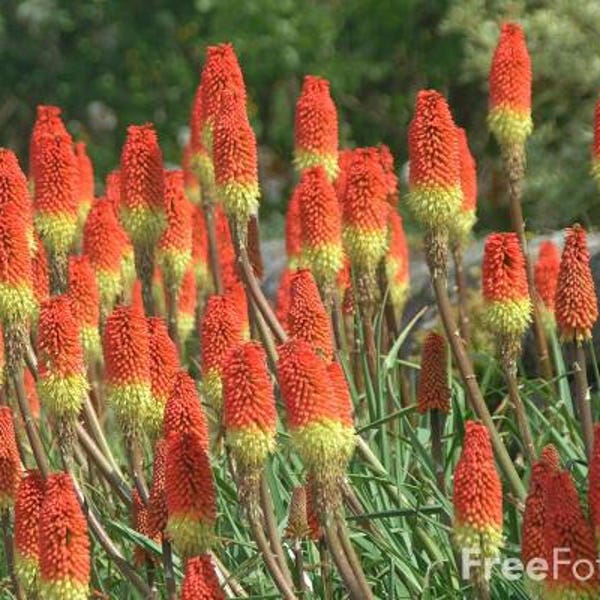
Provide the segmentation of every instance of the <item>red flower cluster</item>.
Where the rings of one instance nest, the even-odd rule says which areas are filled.
[[[448,360],[447,343],[443,336],[435,332],[430,332],[425,339],[422,352],[421,367],[417,397],[418,404],[417,409],[421,414],[434,410],[448,413],[450,409],[450,390],[448,380]]]

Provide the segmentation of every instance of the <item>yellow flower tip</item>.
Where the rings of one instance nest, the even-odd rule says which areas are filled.
[[[89,384],[84,374],[74,374],[67,377],[56,374],[49,373],[44,377],[39,379],[37,384],[39,397],[43,404],[51,414],[60,419],[75,420],[80,410],[85,395],[89,389]]]
[[[185,557],[189,557],[199,555],[208,551],[213,544],[215,536],[212,523],[208,523],[205,521],[200,521],[192,515],[180,514],[169,515],[166,530],[173,540],[173,544],[177,552]]]
[[[166,221],[163,213],[144,206],[139,206],[132,209],[122,205],[120,208],[120,217],[124,227],[128,233],[133,244],[137,246],[152,246],[156,244],[165,226]]]
[[[367,230],[353,226],[345,225],[343,231],[343,243],[349,257],[353,266],[359,270],[374,272],[377,268],[381,259],[386,253],[388,245],[388,238],[387,231],[377,230]]]
[[[179,288],[186,272],[191,263],[192,257],[191,249],[186,251],[178,250],[171,248],[159,248],[157,251],[157,260],[162,272],[167,286],[174,286]]]
[[[179,313],[177,323],[179,337],[182,343],[185,343],[188,338],[193,331],[195,322],[194,315],[185,314]]]
[[[297,171],[301,172],[305,169],[320,165],[324,168],[328,178],[331,182],[335,181],[339,173],[338,155],[331,153],[316,153],[318,152],[302,149],[296,149],[294,153],[293,164]]]
[[[245,224],[251,215],[256,215],[258,211],[260,194],[258,182],[241,183],[236,181],[230,181],[217,186],[217,194],[223,205],[227,215],[241,224]]]
[[[36,228],[40,237],[44,242],[46,248],[57,254],[68,254],[75,239],[77,234],[78,222],[77,215],[61,213],[49,213],[37,212],[34,219]]]
[[[89,585],[66,578],[53,581],[47,581],[41,580],[39,583],[39,597],[48,600],[87,600],[89,597]]]
[[[204,393],[210,405],[216,410],[220,410],[223,400],[222,396],[223,394],[223,386],[221,374],[219,370],[213,368],[208,370],[204,375],[202,381]]]
[[[5,283],[0,283],[0,313],[4,322],[26,322],[37,310],[37,303],[32,288],[27,285],[12,286]]]
[[[34,557],[24,556],[16,550],[14,563],[15,573],[17,579],[23,588],[32,595],[35,590],[37,579],[39,575],[39,561]]]
[[[450,230],[453,226],[461,207],[462,201],[462,193],[460,185],[453,186],[417,185],[411,188],[407,197],[407,203],[415,218],[424,228],[435,230]]]
[[[490,130],[496,138],[500,146],[504,148],[524,146],[527,139],[531,134],[533,130],[533,122],[530,113],[518,111],[501,105],[491,109],[488,115],[488,125]]]
[[[481,552],[484,558],[493,558],[498,556],[503,539],[502,534],[502,530],[493,525],[485,525],[477,527],[473,525],[459,524],[454,524],[454,535],[456,546],[462,550],[469,549],[475,552]]]
[[[117,420],[126,431],[134,432],[142,430],[146,425],[153,426],[150,418],[151,396],[150,383],[139,383],[135,384],[126,384],[108,387],[108,401],[112,406]]]
[[[486,326],[491,333],[518,337],[522,336],[528,327],[531,320],[532,305],[529,298],[517,299],[508,299],[500,301],[488,302],[484,310],[483,319]]]
[[[333,282],[342,268],[344,263],[344,254],[342,246],[338,244],[321,244],[311,247],[306,246],[303,250],[301,260],[302,264],[307,266],[311,271],[318,284]]]
[[[226,438],[228,446],[237,463],[243,468],[248,469],[254,469],[261,468],[269,455],[275,451],[276,443],[274,432],[264,430],[258,427],[249,427],[245,428],[227,429]]]

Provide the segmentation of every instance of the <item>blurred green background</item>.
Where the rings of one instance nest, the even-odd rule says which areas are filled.
[[[105,174],[117,164],[127,124],[153,121],[157,127],[167,163],[178,163],[187,132],[188,115],[207,44],[230,40],[235,45],[248,87],[251,117],[259,140],[265,215],[274,234],[280,229],[280,218],[293,178],[290,163],[293,140],[293,110],[303,75],[311,72],[328,78],[339,110],[342,143],[356,145],[387,143],[395,154],[399,172],[406,162],[406,132],[416,91],[426,85],[447,93],[457,122],[466,128],[479,165],[480,192],[479,231],[507,227],[505,196],[496,147],[485,126],[487,72],[502,20],[518,19],[525,27],[534,67],[534,134],[530,143],[525,213],[531,227],[544,232],[580,220],[591,226],[600,224],[599,198],[588,172],[594,103],[600,83],[600,3],[596,0],[245,0],[2,0],[0,18],[0,144],[15,148],[26,165],[28,139],[38,102],[61,105],[67,125],[76,137],[88,141],[100,192]]]

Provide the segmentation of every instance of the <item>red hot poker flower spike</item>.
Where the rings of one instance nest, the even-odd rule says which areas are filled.
[[[167,446],[163,437],[156,442],[154,453],[152,480],[149,496],[148,509],[148,524],[149,532],[152,538],[163,533],[166,527],[168,517],[166,504],[165,489],[166,452]]]
[[[489,77],[489,104],[488,125],[501,147],[523,146],[533,127],[531,116],[531,97],[532,77],[531,62],[521,26],[515,23],[506,23],[502,27],[498,44],[493,56]]]
[[[209,268],[208,251],[208,235],[203,210],[199,207],[194,208],[192,218],[192,262],[198,290],[205,292],[210,288],[211,280]]]
[[[32,132],[29,149],[29,177],[35,181],[37,178],[37,169],[39,161],[40,147],[42,138],[48,135],[55,135],[63,137],[71,144],[71,137],[65,127],[61,118],[61,108],[49,105],[38,105],[36,120]]]
[[[578,224],[566,230],[566,237],[560,265],[555,303],[555,315],[560,334],[563,339],[580,341],[591,337],[591,330],[597,319],[598,315],[597,300],[594,283],[590,267],[590,258],[587,246],[585,230]]]
[[[453,226],[452,233],[456,243],[464,243],[468,237],[472,229],[476,219],[477,187],[477,179],[476,162],[470,150],[466,133],[464,129],[457,127],[457,132],[459,151],[460,176],[462,196],[462,204]]]
[[[384,144],[378,145],[380,163],[381,163],[385,176],[386,188],[386,199],[388,203],[393,209],[397,209],[398,199],[398,178],[395,171],[394,162],[394,158],[388,146]]]
[[[192,558],[186,562],[185,571],[181,591],[181,600],[225,600],[225,596],[221,588],[209,554],[203,554],[203,555]]]
[[[294,273],[290,268],[286,267],[282,273],[276,297],[276,316],[277,318],[287,332],[288,327],[287,327],[289,312],[289,308],[291,300],[291,283]]]
[[[294,165],[300,173],[304,169],[319,165],[323,167],[330,181],[334,181],[338,173],[338,120],[336,107],[330,95],[329,81],[325,79],[311,75],[307,75],[304,80],[301,93],[296,104]]]
[[[177,325],[179,338],[182,344],[184,344],[193,330],[195,322],[196,307],[198,291],[196,277],[193,269],[189,268],[184,275],[178,297],[178,304]]]
[[[560,252],[558,247],[553,241],[544,241],[540,246],[537,259],[534,270],[534,278],[536,290],[549,314],[554,318],[554,314],[556,294],[560,264]]]
[[[3,405],[0,409],[0,509],[6,510],[12,507],[14,503],[21,473],[21,465],[17,446],[14,426],[13,415],[11,408]]]
[[[334,402],[339,419],[348,428],[353,429],[354,425],[354,410],[347,379],[339,362],[332,362],[327,368],[328,375],[332,386]]]
[[[408,295],[409,287],[409,249],[400,215],[395,208],[389,210],[389,226],[390,234],[389,247],[385,262],[386,277],[389,288],[389,298],[397,314],[400,315],[404,307]]]
[[[594,121],[593,126],[594,130],[593,134],[592,155],[592,160],[591,173],[598,186],[600,186],[600,96],[596,102],[594,110]]]
[[[27,220],[29,229],[28,236],[33,236],[32,209],[32,204],[28,189],[26,178],[19,165],[18,160],[13,151],[5,148],[0,148],[0,208],[9,203],[16,205],[23,218]],[[32,239],[29,240],[31,246],[35,248],[35,241]]]
[[[80,226],[84,223],[92,203],[95,196],[94,176],[93,167],[90,157],[88,156],[85,142],[80,141],[75,144],[75,152],[77,161],[79,177],[78,192],[78,197],[79,209],[78,213]]]
[[[430,332],[425,339],[422,352],[421,369],[417,396],[418,400],[417,410],[422,414],[432,410],[438,410],[447,414],[450,409],[450,390],[448,382],[447,361],[447,346],[445,338],[436,332]]]
[[[148,508],[142,500],[136,487],[133,487],[131,494],[132,498],[131,513],[131,519],[133,528],[140,534],[153,539],[152,535],[149,528],[149,521]],[[134,564],[139,567],[147,563],[145,562],[156,560],[153,556],[140,545],[136,545],[134,551]]]
[[[202,189],[198,195],[198,203],[201,201],[200,193],[205,200],[214,198],[214,169],[211,156],[202,139],[205,114],[203,103],[202,85],[199,85],[196,90],[193,101],[190,117],[190,139],[187,147],[189,150],[189,166],[198,177],[202,185]]]
[[[589,484],[588,493],[588,497],[590,513],[590,520],[598,539],[600,532],[600,424],[594,425],[594,441],[593,452],[588,473]]]

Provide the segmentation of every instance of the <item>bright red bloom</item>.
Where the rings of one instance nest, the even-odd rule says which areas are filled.
[[[544,241],[540,246],[537,260],[535,264],[534,273],[535,287],[545,307],[550,311],[554,312],[556,295],[560,265],[560,254],[558,246],[553,241]]]
[[[183,148],[182,161],[181,161],[184,179],[184,186],[187,198],[191,202],[195,205],[199,205],[202,199],[202,193],[200,185],[200,182],[193,169],[193,162],[194,158],[192,145],[190,141],[188,141]]]
[[[300,268],[292,277],[291,286],[291,296],[288,314],[288,328],[290,336],[300,340],[304,340],[310,344],[314,351],[329,362],[333,358],[334,347],[333,336],[330,319],[321,300],[317,286],[309,270]]]
[[[195,207],[192,216],[192,261],[196,282],[199,289],[203,291],[207,290],[210,284],[209,258],[208,251],[208,237],[203,210],[199,207]]]
[[[168,514],[166,505],[165,486],[166,454],[167,446],[165,438],[161,438],[156,443],[154,453],[152,480],[149,496],[148,509],[148,521],[149,532],[152,538],[164,532],[167,524]]]
[[[598,315],[597,300],[594,282],[590,267],[590,256],[587,246],[585,229],[577,224],[570,228],[567,228],[565,242],[560,265],[555,303],[555,316],[560,333],[563,338],[578,340],[591,338],[591,330],[597,319]]]
[[[80,141],[75,144],[75,152],[78,164],[79,182],[79,199],[80,205],[87,205],[88,210],[95,196],[94,173],[92,163],[87,151],[85,142]]]
[[[16,441],[12,409],[3,405],[0,409],[0,509],[7,509],[13,506],[17,493],[17,489],[21,473],[21,464]]]
[[[385,262],[386,275],[389,288],[389,293],[390,301],[397,311],[401,311],[404,306],[408,294],[410,270],[409,255],[409,249],[400,214],[394,209],[390,209],[389,214],[389,247]]]
[[[408,203],[417,220],[427,229],[449,229],[460,209],[462,202],[459,149],[456,127],[446,100],[439,92],[432,90],[421,90],[417,96],[414,115],[408,130],[408,143],[410,164],[409,173],[409,192]]]
[[[288,204],[285,222],[285,242],[289,268],[296,268],[300,259],[302,250],[302,225],[300,215],[300,190],[297,185],[292,194]]]
[[[588,498],[590,514],[590,520],[596,534],[600,534],[600,424],[594,425],[594,440],[593,453],[590,461],[588,473],[589,486],[588,491]]]
[[[500,145],[523,144],[532,130],[531,111],[532,79],[531,61],[521,26],[515,23],[506,23],[502,27],[498,44],[493,56],[489,77],[489,115],[488,120],[490,128],[497,138]]]
[[[450,390],[448,380],[448,356],[446,339],[441,335],[432,331],[426,337],[422,348],[421,370],[417,396],[418,404],[417,409],[422,414],[435,409],[448,414],[450,408]]]
[[[9,203],[15,204],[23,216],[27,215],[31,215],[32,207],[26,178],[19,165],[18,160],[13,151],[5,148],[0,148],[0,208]]]
[[[49,105],[37,105],[36,120],[32,132],[29,148],[29,175],[34,181],[38,178],[36,170],[39,161],[40,147],[42,138],[48,135],[59,136],[63,137],[70,143],[72,138],[65,127],[61,117],[61,108]]]
[[[502,537],[502,491],[501,482],[495,465],[489,433],[484,425],[468,420],[465,426],[465,435],[461,456],[455,468],[453,497],[454,511],[454,532],[460,549],[481,547],[484,557],[496,556]]]
[[[71,312],[74,319],[80,326],[90,326],[97,327],[99,320],[99,295],[94,272],[89,259],[85,254],[80,256],[71,256],[69,259],[69,288],[68,293],[71,303]]]
[[[278,320],[287,332],[287,327],[289,312],[289,308],[291,300],[291,283],[294,273],[290,268],[286,267],[282,273],[277,292],[276,299],[276,308],[275,312]]]
[[[196,434],[204,449],[208,451],[209,441],[208,427],[205,415],[201,406],[200,397],[197,390],[195,381],[183,369],[175,374],[164,412],[163,431],[164,438],[168,439],[171,434],[181,434],[192,431]]]
[[[120,170],[115,169],[107,174],[105,184],[105,199],[110,202],[116,214],[118,214],[120,203],[121,193]]]
[[[131,494],[132,496],[131,515],[132,527],[140,534],[152,539],[152,535],[149,528],[149,512],[147,507],[142,500],[136,487],[134,487]],[[134,551],[134,562],[137,567],[144,565],[148,560],[152,560],[153,556],[140,545],[136,545]]]
[[[590,598],[598,597],[599,589],[597,554],[593,531],[583,513],[574,483],[568,471],[557,471],[549,476],[545,498],[545,557],[548,562],[548,571],[550,575],[545,581],[545,587],[550,597],[561,598],[565,597]],[[585,570],[586,577],[592,570],[592,577],[586,582],[577,577],[577,561],[586,561]],[[562,549],[557,554],[556,549]],[[556,579],[552,576],[556,572]],[[555,561],[556,556],[560,559]]]
[[[350,428],[354,428],[354,408],[347,380],[340,363],[333,361],[327,367],[328,375],[332,386],[333,394],[333,398],[337,413],[340,420],[344,425]]]
[[[353,151],[346,178],[343,202],[343,234],[344,246],[353,266],[361,270],[374,271],[385,254],[388,243],[388,233],[387,226],[389,206],[386,201],[387,191],[385,174],[379,159],[379,154],[376,148],[362,148]]]
[[[318,165],[303,170],[297,189],[300,208],[300,227],[303,250],[303,261],[311,270],[316,279],[320,282],[333,282],[343,263],[341,210],[335,191],[322,166]]]
[[[301,93],[296,103],[295,126],[295,150],[294,163],[298,171],[318,165],[323,167],[329,180],[333,181],[336,177],[338,172],[338,121],[336,107],[330,95],[329,80],[308,74],[304,79]]]
[[[392,208],[396,209],[398,201],[398,179],[394,165],[394,158],[388,146],[384,144],[378,145],[380,163],[381,163],[385,176],[386,188],[386,199]]]
[[[454,236],[459,243],[469,236],[476,219],[477,187],[477,179],[476,162],[470,150],[466,133],[463,128],[457,127],[456,131],[458,139],[459,154],[460,176],[462,196],[462,203],[459,214],[457,216],[452,231]]]
[[[152,124],[148,123],[140,126],[130,125],[127,130],[127,137],[121,154],[120,182],[121,186],[120,207],[120,216],[124,226],[134,244],[153,245],[158,238],[163,226],[162,218],[164,213],[164,184],[162,155],[159,145],[157,135]]]
[[[88,587],[90,578],[90,548],[86,520],[77,498],[71,477],[65,473],[50,474],[46,480],[44,497],[40,513],[39,529],[40,533],[40,560],[41,596],[49,599],[60,598],[81,598]]]
[[[220,205],[215,205],[215,227],[222,282],[225,289],[229,287],[233,281],[239,280],[236,264],[236,257],[228,221],[227,217],[224,210]]]
[[[319,541],[323,536],[323,532],[319,518],[320,511],[317,506],[317,501],[315,491],[315,481],[309,472],[306,478],[306,482],[305,486],[306,490],[306,505],[307,521],[310,532],[310,538],[315,541]]]
[[[338,157],[338,161],[339,171],[336,179],[334,185],[337,197],[342,205],[345,197],[348,172],[353,159],[354,149],[344,149],[339,152]],[[380,163],[383,166],[384,159],[382,162],[380,154]],[[386,188],[389,192],[389,188],[387,185]],[[386,177],[386,183],[389,183]],[[385,167],[383,167],[384,171],[385,175]]]
[[[178,295],[178,309],[177,324],[179,336],[182,343],[186,343],[185,342],[194,328],[197,297],[198,290],[196,277],[193,269],[189,268],[184,275]]]
[[[183,577],[181,592],[181,600],[225,600],[225,596],[220,586],[219,581],[213,566],[210,555],[204,553],[203,555],[192,558],[186,562],[184,578]]]

